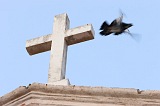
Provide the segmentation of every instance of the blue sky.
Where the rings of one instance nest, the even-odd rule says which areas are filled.
[[[63,13],[67,13],[70,20],[70,28],[72,28],[90,23],[93,25],[95,32],[95,39],[93,40],[69,46],[67,60],[66,78],[69,78],[72,85],[83,86],[99,86],[108,87],[131,88],[146,90],[159,90],[160,88],[160,48],[160,29],[159,25],[160,13],[159,14],[160,6],[159,7],[160,1],[158,0],[149,1],[145,0],[125,0],[121,1],[113,0],[71,0],[67,1],[51,0],[1,0],[0,3],[0,53],[0,96],[10,92],[20,86],[26,86],[31,83],[36,82],[43,83],[47,83],[50,54],[50,51],[43,53],[31,56],[26,52],[25,46],[26,40],[52,33],[53,21],[54,16]],[[123,21],[128,23],[132,22],[134,26],[130,28],[130,32],[138,34],[137,36],[141,36],[141,40],[137,42],[128,35],[124,34],[117,36],[112,35],[104,37],[99,35],[99,28],[103,21],[107,20],[109,23],[120,15],[118,10],[122,10],[126,15]]]

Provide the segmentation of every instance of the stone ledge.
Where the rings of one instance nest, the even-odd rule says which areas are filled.
[[[70,101],[71,97],[73,99],[74,97],[75,101],[83,102],[82,101],[88,102],[105,103],[105,102],[110,100],[115,103],[117,99],[121,101],[124,104],[132,100],[133,101],[134,99],[137,103],[137,101],[150,102],[154,103],[156,101],[160,106],[160,91],[152,90],[140,91],[136,89],[122,88],[113,88],[99,87],[95,87],[77,86],[62,86],[36,83],[33,83],[26,87],[25,86],[21,86],[13,91],[1,97],[0,98],[0,106],[2,106],[7,103],[8,103],[17,99],[19,100],[19,98],[24,96],[25,95],[32,95],[36,94],[40,96],[41,95],[45,94],[46,96],[50,96],[47,98],[52,98],[50,97],[54,96],[59,100],[61,98],[62,98],[67,101]],[[96,98],[94,99],[88,99],[90,98]],[[75,99],[75,98],[79,98],[80,99]],[[59,96],[55,96],[56,95],[57,95]],[[57,97],[60,96],[59,98]],[[69,98],[66,97],[68,96]]]

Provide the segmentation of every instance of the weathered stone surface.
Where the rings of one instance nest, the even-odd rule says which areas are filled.
[[[48,80],[48,84],[60,85],[60,84],[64,85],[66,84],[68,85],[70,81],[65,79],[66,68],[67,50],[69,45],[71,45],[89,40],[94,39],[94,32],[93,28],[91,24],[83,25],[85,26],[80,26],[75,28],[69,29],[70,22],[68,17],[67,14],[61,14],[54,17],[53,33],[48,35],[32,39],[27,41],[26,44],[26,49],[30,55],[32,55],[47,51],[51,50],[50,62],[49,67]],[[61,81],[62,80],[64,81]],[[59,82],[61,83],[58,83]]]
[[[52,34],[48,34],[50,35],[43,36],[29,40],[26,41],[26,48],[27,52],[31,55],[37,54],[43,52],[45,52],[51,50],[52,36]]]
[[[67,32],[66,30],[66,37],[65,38],[68,45],[70,45],[86,41],[94,39],[94,32],[93,28],[91,24],[87,24],[87,25],[82,26],[68,30]]]
[[[34,83],[27,87],[20,87],[13,91],[1,97],[0,98],[0,106],[91,106],[141,106],[160,106],[160,91],[152,90],[140,91],[136,89],[131,89],[115,88],[95,87],[75,86],[59,86],[44,84]]]

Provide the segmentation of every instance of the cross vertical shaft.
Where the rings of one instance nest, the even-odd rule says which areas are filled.
[[[66,42],[64,38],[65,38],[66,34],[65,35],[65,31],[69,29],[69,22],[70,24],[67,14],[60,14],[62,15],[58,15],[54,17],[53,35],[52,38],[54,40],[51,45],[51,55],[49,68],[48,79],[48,83],[52,83],[56,81],[61,81],[59,80],[65,79],[66,60],[67,56],[67,49],[68,47]]]

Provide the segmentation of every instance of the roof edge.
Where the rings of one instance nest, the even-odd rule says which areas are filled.
[[[72,86],[74,85],[68,86],[51,85],[49,84],[33,83],[34,84],[30,84],[26,87],[27,86],[20,86],[20,87],[5,95],[1,97],[0,98],[0,105],[6,104],[6,103],[15,99],[28,93],[32,91],[35,91],[47,93],[67,94],[83,95],[94,96],[112,97],[125,98],[133,98],[150,99],[160,99],[160,90],[146,90],[142,91],[138,89],[128,88],[116,88],[98,87],[80,86]]]

